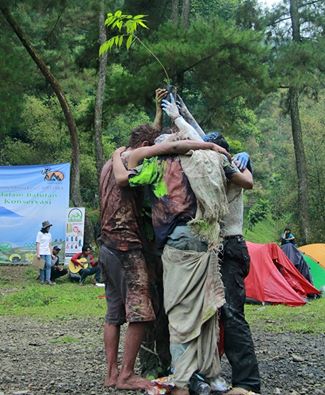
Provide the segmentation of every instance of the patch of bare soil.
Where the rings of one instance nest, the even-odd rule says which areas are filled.
[[[103,347],[103,321],[93,318],[43,322],[30,318],[0,317],[0,395],[47,394],[88,394],[92,395],[109,394],[123,395],[137,393],[130,391],[107,390],[102,386],[105,374],[105,359]],[[266,395],[280,394],[287,395],[318,395],[325,394],[324,365],[325,335],[297,334],[276,334],[256,332],[253,327],[254,338],[263,382],[262,393]],[[228,363],[223,360],[224,377],[229,380],[230,372]]]

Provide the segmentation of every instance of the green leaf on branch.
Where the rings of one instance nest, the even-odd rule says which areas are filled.
[[[130,35],[127,40],[126,45],[127,50],[131,47],[133,40],[133,35]]]
[[[135,16],[123,14],[121,10],[117,10],[114,14],[110,13],[107,13],[107,17],[105,21],[105,25],[111,30],[118,29],[118,31],[122,33],[121,35],[117,35],[111,38],[100,46],[99,55],[102,55],[108,51],[110,51],[114,46],[121,48],[123,44],[124,38],[126,36],[126,49],[128,50],[131,46],[134,39],[134,34],[139,28],[143,28],[148,29],[146,22],[143,18],[147,15],[135,15]]]
[[[143,27],[147,29],[148,29],[148,27],[142,20],[138,20],[137,23]]]
[[[135,20],[137,20],[142,19],[148,15],[137,15],[132,18]]]

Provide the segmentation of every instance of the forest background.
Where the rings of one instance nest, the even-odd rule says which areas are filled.
[[[221,130],[231,144],[232,152],[247,151],[252,156],[255,188],[245,194],[245,224],[247,238],[253,241],[277,241],[285,226],[291,227],[300,244],[325,241],[324,205],[325,201],[325,78],[325,4],[323,0],[285,0],[267,10],[254,0],[62,0],[0,0],[0,165],[72,162],[71,205],[85,205],[88,213],[88,238],[93,238],[99,218],[98,199],[98,176],[103,162],[108,159],[116,147],[126,145],[132,128],[142,123],[152,122],[155,114],[154,90],[165,85],[163,70],[145,48],[137,43],[129,49],[117,48],[99,58],[99,45],[116,33],[104,29],[105,14],[121,9],[125,14],[144,15],[150,29],[143,29],[137,33],[142,42],[160,59],[193,114],[205,131]]]

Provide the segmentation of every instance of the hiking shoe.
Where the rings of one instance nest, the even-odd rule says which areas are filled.
[[[51,281],[46,281],[45,284],[52,285],[56,285],[56,283]]]
[[[202,375],[196,372],[191,376],[189,384],[189,389],[191,394],[200,395],[209,395],[211,391],[211,389],[210,385],[206,382],[206,378]]]

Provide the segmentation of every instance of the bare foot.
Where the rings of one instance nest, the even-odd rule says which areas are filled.
[[[172,390],[171,395],[189,395],[189,390],[184,388],[176,388]]]
[[[119,374],[118,370],[113,371],[107,372],[107,374],[105,378],[104,385],[106,387],[115,387],[118,379]]]
[[[143,390],[149,389],[153,387],[153,384],[149,381],[141,377],[134,374],[127,376],[119,376],[116,385],[117,390],[118,389],[131,390],[140,390],[145,389]]]

